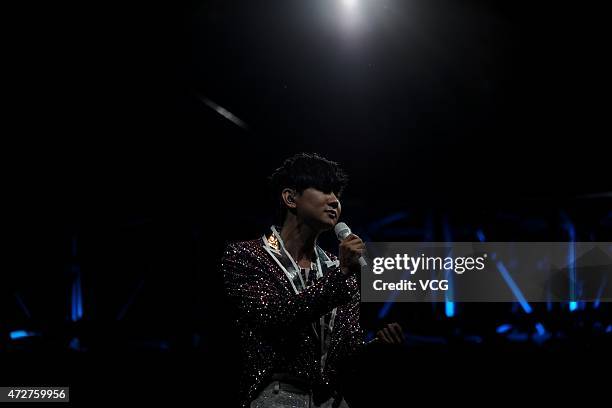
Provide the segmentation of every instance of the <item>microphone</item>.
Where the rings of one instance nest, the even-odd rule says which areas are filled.
[[[340,222],[334,227],[334,231],[339,241],[342,241],[348,237],[352,233],[350,229],[346,223]],[[363,257],[364,256],[360,256],[359,261],[360,265],[363,267],[367,266],[367,263]]]

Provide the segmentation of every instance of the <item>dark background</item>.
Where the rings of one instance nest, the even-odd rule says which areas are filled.
[[[361,20],[351,28],[342,1],[224,1],[162,4],[105,2],[26,3],[4,7],[5,128],[2,153],[4,211],[0,347],[4,384],[71,384],[76,403],[112,396],[100,394],[100,377],[119,394],[131,398],[198,399],[205,406],[211,394],[232,398],[236,373],[234,338],[225,311],[218,262],[225,241],[257,238],[274,221],[265,178],[289,155],[302,151],[317,152],[342,164],[352,178],[343,201],[343,217],[365,240],[471,240],[562,241],[610,241],[612,229],[609,159],[609,124],[610,64],[606,56],[609,34],[603,10],[591,5],[497,1],[355,1]],[[454,317],[446,316],[444,305],[367,305],[363,306],[363,325],[370,334],[386,321],[400,321],[410,339],[406,348],[373,350],[359,366],[361,372],[349,386],[356,402],[380,399],[381,390],[450,388],[449,396],[463,395],[469,380],[502,392],[517,379],[535,387],[545,377],[578,389],[576,371],[590,373],[610,358],[610,307],[583,305],[571,313],[567,305],[539,306],[528,316],[515,304],[457,305]],[[72,319],[73,288],[78,276],[82,293],[82,318]],[[213,101],[246,123],[237,127],[203,101]],[[27,329],[36,335],[11,340],[10,332]],[[322,243],[333,252],[336,244],[330,235]],[[539,321],[549,337],[534,336]],[[513,324],[509,333],[496,333],[501,324]],[[585,378],[595,388],[594,374]],[[406,401],[400,392],[393,401]]]

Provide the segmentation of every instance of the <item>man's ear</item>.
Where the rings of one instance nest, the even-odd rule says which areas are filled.
[[[296,191],[292,189],[286,188],[282,190],[282,199],[285,205],[289,208],[296,208],[295,198],[296,194]]]

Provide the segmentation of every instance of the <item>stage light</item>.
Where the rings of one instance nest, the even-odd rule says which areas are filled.
[[[509,272],[505,266],[500,260],[496,264],[498,270],[504,279],[516,298],[523,309],[525,313],[529,314],[533,311],[531,307],[525,298],[523,294],[512,278]]]
[[[23,338],[31,337],[39,335],[39,333],[29,331],[21,330],[16,330],[11,332],[10,333],[10,338],[11,340],[15,340]]]
[[[496,333],[501,334],[503,334],[510,331],[512,329],[512,325],[510,324],[503,324],[499,326],[498,326],[496,330]]]
[[[359,4],[358,0],[340,0],[340,2],[336,7],[336,22],[345,34],[356,35],[362,25],[361,17],[363,5]]]
[[[342,3],[345,8],[350,10],[354,9],[357,5],[357,0],[341,0]]]
[[[455,306],[454,302],[446,300],[445,303],[445,315],[448,317],[454,317],[455,313]]]

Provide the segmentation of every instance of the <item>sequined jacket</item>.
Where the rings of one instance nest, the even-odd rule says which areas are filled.
[[[235,324],[238,328],[243,364],[243,374],[240,387],[242,406],[247,406],[270,381],[273,373],[284,373],[304,379],[315,389],[329,390],[338,387],[338,366],[346,358],[356,353],[364,345],[359,320],[359,304],[360,296],[355,276],[345,276],[336,265],[328,269],[326,274],[298,294],[294,292],[285,274],[265,249],[262,239],[227,244],[221,264],[226,294],[235,309]],[[331,311],[336,306],[337,310],[325,366],[321,368],[321,343],[313,331],[312,322]],[[326,252],[327,256],[335,262],[336,257]]]

